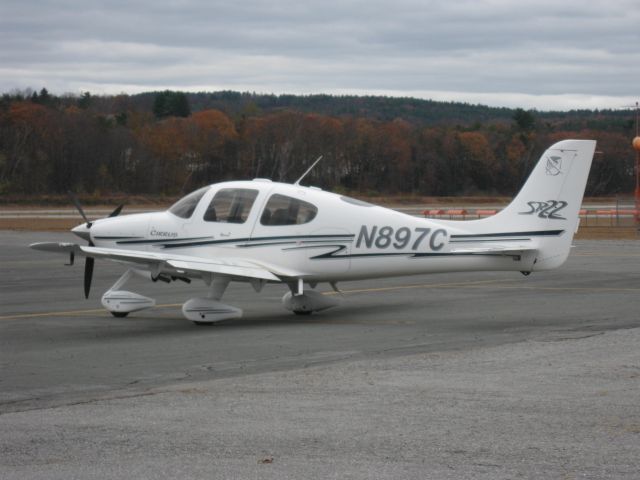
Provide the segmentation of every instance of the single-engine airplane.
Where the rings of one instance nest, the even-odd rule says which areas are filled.
[[[298,315],[326,309],[339,303],[337,296],[325,296],[314,289],[319,283],[327,282],[338,292],[337,283],[343,281],[429,273],[475,271],[518,271],[524,274],[557,268],[567,259],[579,220],[579,212],[596,144],[593,140],[566,140],[555,144],[545,151],[517,196],[504,210],[489,218],[461,221],[419,218],[312,187],[290,184],[278,183],[265,179],[225,182],[203,187],[182,198],[166,211],[119,216],[119,208],[109,217],[89,222],[80,205],[75,203],[86,222],[73,228],[72,232],[88,242],[88,246],[69,243],[35,243],[30,248],[69,254],[71,265],[77,256],[85,256],[85,296],[88,297],[95,259],[106,259],[126,265],[128,269],[102,297],[102,305],[117,318],[154,306],[156,300],[122,289],[133,274],[164,282],[202,280],[209,288],[208,297],[189,299],[182,307],[183,316],[197,324],[208,324],[241,316],[243,310],[220,302],[230,281],[248,282],[258,293],[267,282],[281,283],[288,288],[282,300],[284,307]]]

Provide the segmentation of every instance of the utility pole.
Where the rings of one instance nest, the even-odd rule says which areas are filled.
[[[632,145],[636,152],[636,157],[635,172],[636,176],[635,197],[635,210],[634,214],[636,226],[640,226],[640,139],[639,124],[640,108],[638,102],[636,102],[636,134],[632,142]]]

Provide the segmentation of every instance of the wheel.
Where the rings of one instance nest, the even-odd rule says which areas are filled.
[[[109,312],[115,317],[118,318],[122,318],[126,317],[129,313],[130,312],[122,312],[113,311]]]
[[[309,310],[294,310],[293,313],[297,315],[309,315],[313,312]]]
[[[193,321],[194,324],[198,326],[212,326],[214,322],[197,321]]]

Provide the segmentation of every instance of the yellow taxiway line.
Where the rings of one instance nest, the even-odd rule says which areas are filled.
[[[413,289],[452,289],[459,288],[482,289],[490,286],[494,288],[516,290],[537,290],[542,291],[587,293],[610,292],[622,292],[640,293],[640,288],[587,287],[552,287],[529,285],[520,285],[506,284],[507,279],[487,280],[466,282],[436,283],[400,285],[384,287],[342,290],[342,294],[351,294],[385,292]],[[46,317],[75,316],[90,314],[106,313],[105,309],[90,309],[86,310],[76,310],[30,313],[0,316],[0,320],[7,320],[26,319]],[[163,304],[154,306],[155,309],[182,307],[180,303],[174,304]],[[325,295],[337,295],[337,291],[324,292]]]
[[[90,309],[86,310],[55,311],[51,312],[30,313],[0,316],[0,320],[7,320],[22,319],[43,317],[74,316],[78,316],[87,314],[106,313],[108,312],[104,309]],[[157,305],[151,308],[172,308],[182,306],[182,304],[165,304],[161,305]]]

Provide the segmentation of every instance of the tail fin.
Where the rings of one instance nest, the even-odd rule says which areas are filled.
[[[493,231],[528,232],[534,235],[538,240],[538,254],[534,270],[545,270],[559,267],[568,256],[572,240],[578,226],[580,209],[596,145],[595,140],[564,140],[553,145],[544,152],[525,184],[511,203],[503,210],[494,216],[478,221],[476,225],[482,229],[488,228]]]

